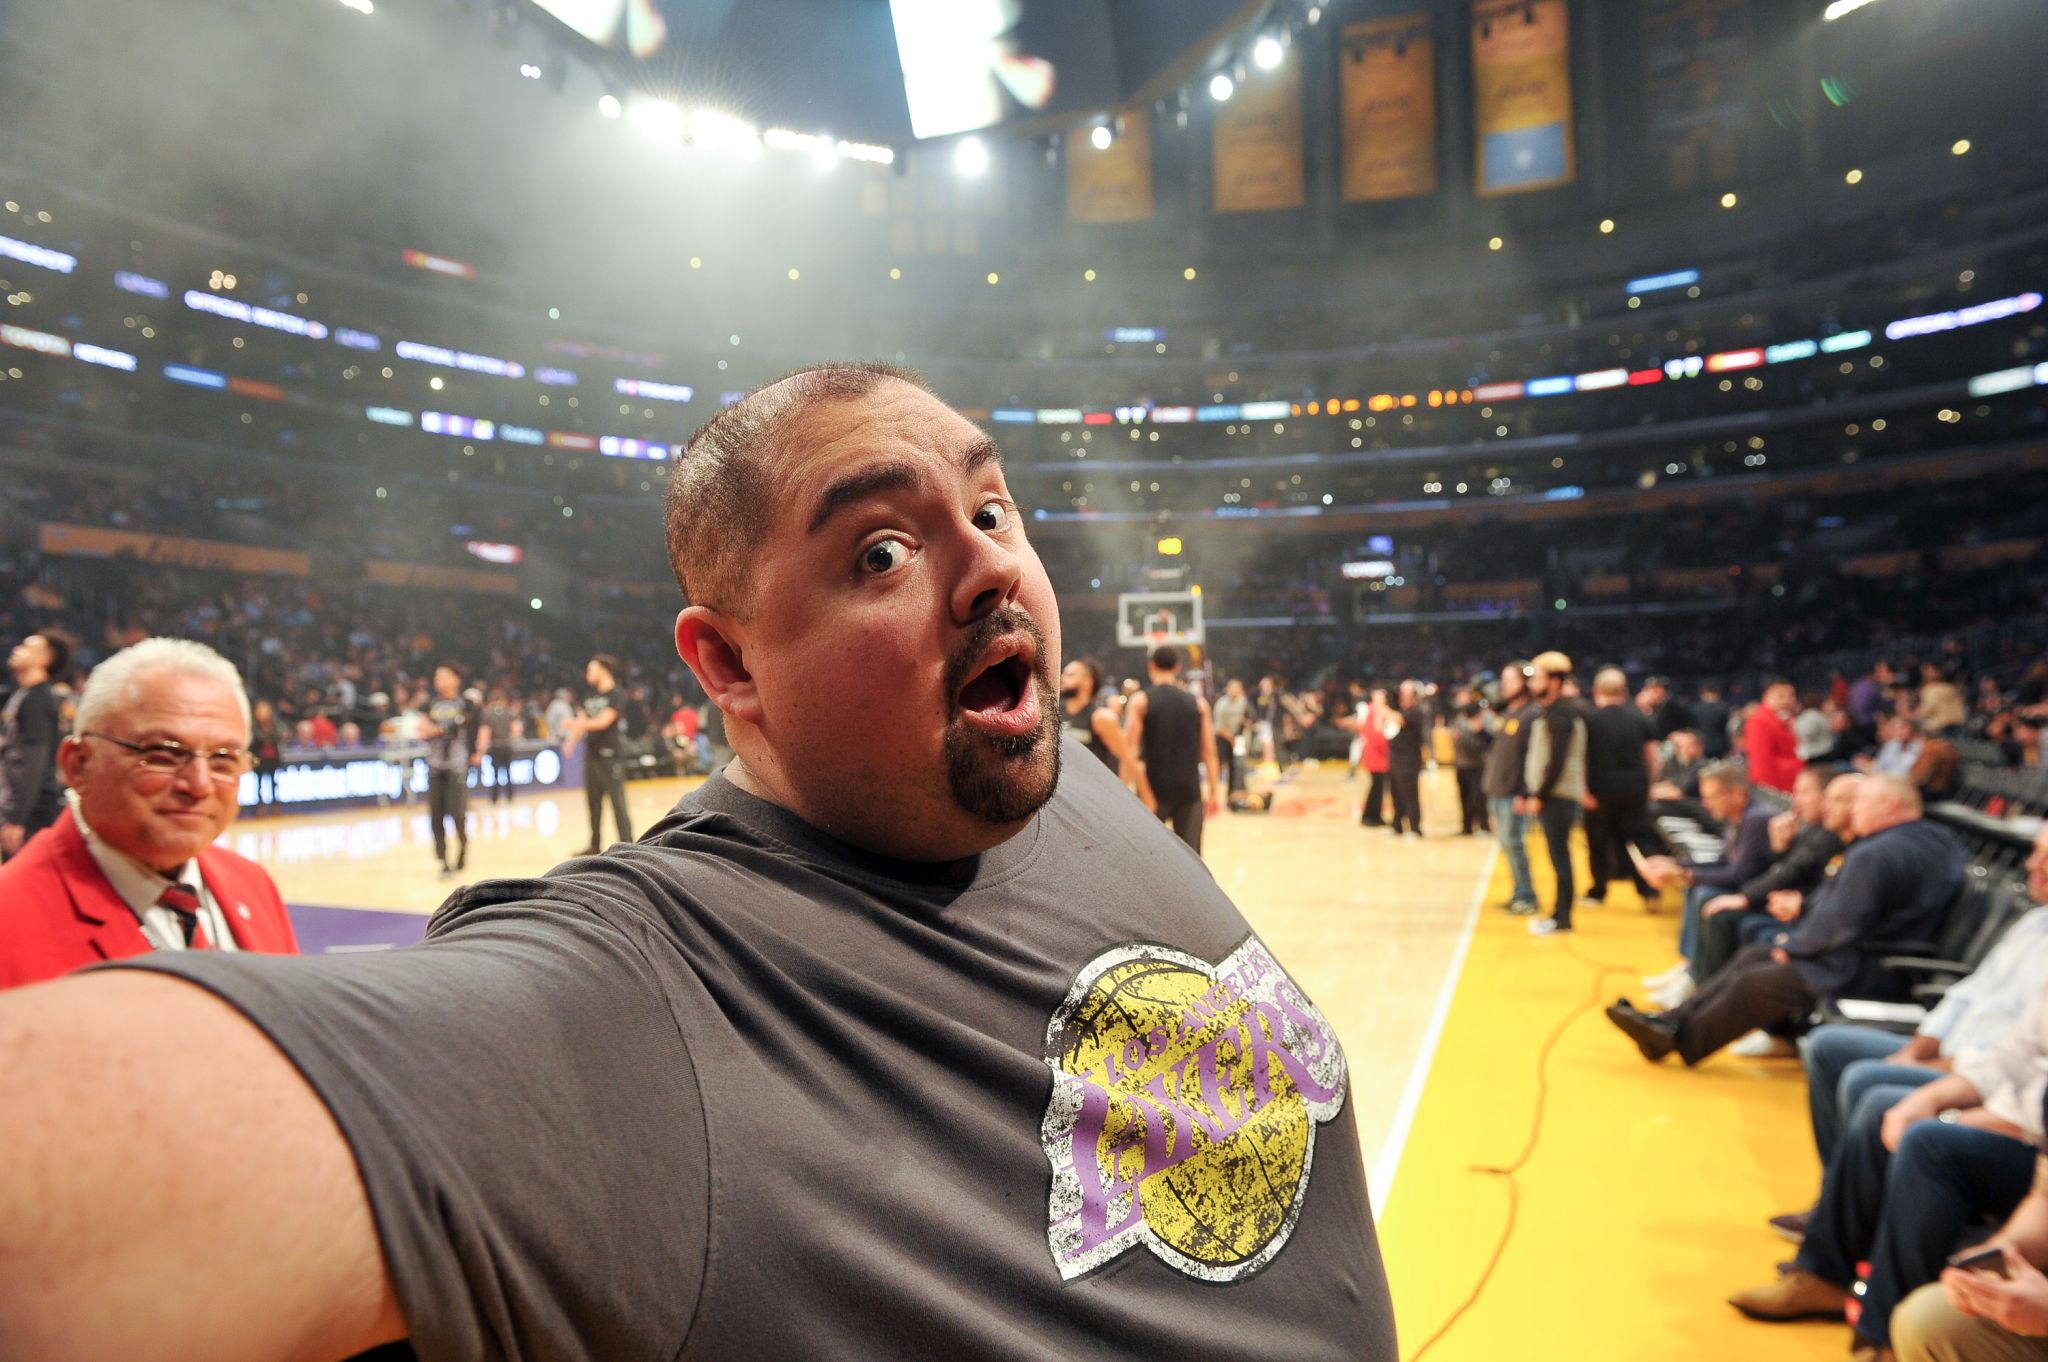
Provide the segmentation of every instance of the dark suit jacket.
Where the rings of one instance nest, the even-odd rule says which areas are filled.
[[[1843,851],[1844,845],[1840,838],[1818,824],[1800,830],[1786,850],[1761,874],[1743,884],[1738,892],[1744,895],[1751,910],[1763,909],[1771,892],[1788,889],[1809,894],[1823,882],[1828,864]]]
[[[1897,992],[1897,984],[1867,945],[1888,940],[1936,940],[1947,910],[1963,882],[1966,854],[1955,836],[1933,823],[1916,819],[1852,842],[1837,873],[1816,891],[1784,944],[1803,980],[1821,996],[1887,997]]]
[[[149,953],[152,948],[136,917],[100,870],[68,808],[52,826],[34,836],[21,853],[0,867],[0,989],[52,979],[87,965]],[[220,907],[239,949],[262,953],[297,954],[297,941],[280,895],[265,871],[252,861],[217,846],[202,851],[197,858],[201,878]]]

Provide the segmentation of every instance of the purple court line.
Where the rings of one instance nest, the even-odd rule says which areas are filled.
[[[303,954],[349,954],[379,951],[415,944],[422,939],[429,917],[421,914],[328,906],[291,904],[288,910]]]

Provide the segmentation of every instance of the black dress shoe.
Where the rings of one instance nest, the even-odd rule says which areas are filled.
[[[1645,1059],[1653,1063],[1662,1061],[1676,1049],[1676,1029],[1669,1023],[1641,1012],[1624,997],[1606,1009],[1608,1019],[1635,1042]]]

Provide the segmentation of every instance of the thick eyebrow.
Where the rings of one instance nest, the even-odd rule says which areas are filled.
[[[922,470],[907,462],[887,462],[858,470],[833,481],[820,496],[809,523],[808,532],[815,535],[835,516],[847,508],[879,494],[921,487],[926,479]],[[993,440],[984,435],[961,454],[961,472],[969,475],[990,464],[1001,465],[1001,451]]]

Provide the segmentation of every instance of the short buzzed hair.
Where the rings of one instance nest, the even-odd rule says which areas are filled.
[[[664,518],[667,551],[679,587],[687,602],[740,613],[745,609],[745,564],[758,551],[773,518],[773,491],[765,472],[771,457],[780,452],[791,421],[819,404],[863,398],[885,381],[900,381],[929,393],[929,387],[915,372],[882,362],[833,362],[797,369],[757,388],[694,432],[669,477]]]
[[[1701,782],[1713,781],[1731,792],[1747,792],[1750,787],[1749,773],[1741,763],[1729,759],[1707,763],[1697,774],[1697,780]]]
[[[1628,684],[1626,674],[1618,667],[1611,666],[1600,669],[1595,675],[1593,681],[1593,690],[1596,695],[1623,696],[1628,695]]]

